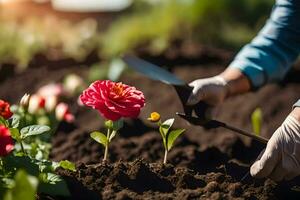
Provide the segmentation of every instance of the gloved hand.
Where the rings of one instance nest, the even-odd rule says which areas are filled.
[[[220,76],[214,76],[214,77],[202,79],[198,79],[190,83],[189,82],[189,86],[193,87],[193,90],[187,102],[187,105],[193,105],[199,102],[200,100],[205,102],[210,105],[215,106],[223,102],[227,94],[227,86],[226,88],[227,82]]]
[[[300,122],[293,116],[289,115],[279,128],[276,130],[270,139],[265,150],[261,154],[256,162],[251,166],[250,173],[253,177],[260,178],[267,177],[274,180],[274,181],[289,180],[299,175],[300,175]]]

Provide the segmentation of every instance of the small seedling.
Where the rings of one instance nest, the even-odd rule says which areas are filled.
[[[159,127],[159,131],[162,137],[165,150],[164,158],[163,163],[165,164],[167,163],[167,159],[168,153],[172,148],[176,139],[186,130],[184,129],[179,129],[171,130],[171,128],[174,123],[175,119],[173,118],[165,120],[167,121],[161,122],[160,118],[160,114],[156,112],[152,112],[149,118],[148,119],[149,121],[157,123],[157,124]]]
[[[252,127],[253,132],[257,135],[260,136],[262,127],[262,123],[263,119],[262,114],[262,110],[260,108],[256,108],[251,115]]]
[[[94,139],[97,142],[103,145],[105,149],[103,161],[107,160],[108,152],[109,145],[111,141],[116,135],[119,129],[121,129],[123,126],[123,120],[113,121],[109,120],[105,122],[105,125],[107,129],[107,133],[105,136],[105,134],[98,131],[95,131],[90,134],[90,137]]]

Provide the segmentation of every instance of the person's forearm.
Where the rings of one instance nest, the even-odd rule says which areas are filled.
[[[249,91],[250,91],[251,86],[249,80],[239,69],[231,68],[227,68],[226,70],[219,75],[220,76],[227,82],[227,97],[245,93]]]

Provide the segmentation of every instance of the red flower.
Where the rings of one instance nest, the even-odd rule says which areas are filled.
[[[6,119],[8,119],[14,114],[10,111],[10,107],[9,103],[4,101],[0,99],[0,116],[1,116]]]
[[[13,150],[14,146],[13,139],[11,137],[9,129],[2,125],[0,125],[0,156],[2,156],[2,157],[7,155]]]
[[[133,87],[120,83],[116,83],[109,80],[98,80],[91,84],[80,96],[80,98],[83,104],[97,110],[101,113],[104,118],[114,121],[118,120],[122,117],[126,117],[135,118],[139,115],[141,108],[145,106],[145,101],[144,94],[140,91]]]

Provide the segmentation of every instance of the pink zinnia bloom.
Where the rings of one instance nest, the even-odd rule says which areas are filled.
[[[9,129],[2,125],[0,125],[0,156],[2,157],[8,155],[14,148],[14,143],[10,133]]]
[[[99,111],[103,117],[110,120],[115,121],[123,117],[136,118],[139,114],[141,109],[145,104],[145,98],[143,93],[135,88],[121,83],[116,83],[109,80],[98,80],[91,84],[80,96],[81,101],[83,104]]]

